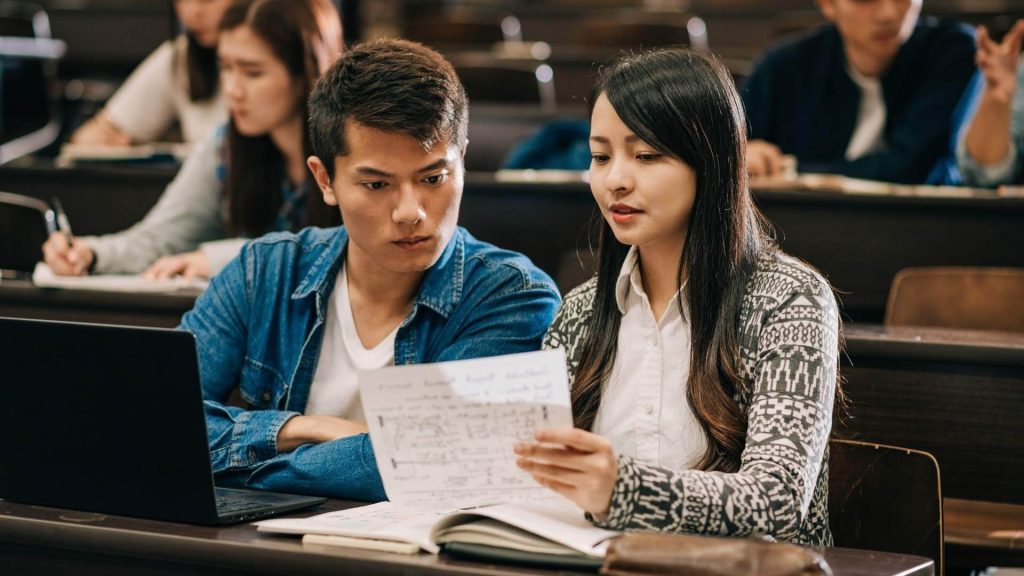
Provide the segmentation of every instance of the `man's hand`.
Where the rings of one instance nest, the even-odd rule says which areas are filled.
[[[990,36],[985,26],[979,26],[976,33],[976,63],[984,75],[986,95],[1008,105],[1012,102],[1017,86],[1016,77],[1024,35],[1024,20],[1018,20],[1010,31],[1006,34],[1001,43],[996,43]]]
[[[764,177],[779,176],[783,174],[784,166],[784,155],[778,146],[764,140],[755,139],[747,142],[747,166],[749,174],[754,177]]]
[[[368,432],[366,424],[362,422],[348,420],[331,416],[302,415],[291,418],[279,431],[277,438],[278,453],[287,453],[304,444],[316,444]]]

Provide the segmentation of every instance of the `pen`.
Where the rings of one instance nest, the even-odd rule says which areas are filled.
[[[65,234],[69,247],[73,246],[73,235],[69,220],[59,199],[55,197],[51,200],[56,213],[57,222],[59,229]]]

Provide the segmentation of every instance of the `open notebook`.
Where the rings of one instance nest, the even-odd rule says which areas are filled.
[[[603,557],[607,540],[618,534],[591,526],[580,508],[537,484],[528,474],[515,466],[514,444],[531,439],[538,428],[572,427],[565,355],[560,349],[469,360],[393,367],[359,373],[360,394],[378,466],[389,502],[302,519],[288,519],[259,523],[259,531],[306,534],[304,541],[399,552],[454,550],[456,546],[478,546],[522,553],[515,561],[506,553],[505,561],[568,566],[561,558],[590,559]],[[524,562],[523,554],[532,555],[532,562]],[[492,553],[491,560],[499,560],[499,554]]]
[[[209,281],[196,279],[186,280],[181,276],[163,280],[148,280],[139,275],[102,274],[83,276],[57,276],[44,262],[38,262],[32,276],[33,282],[37,287],[105,291],[109,292],[164,293],[183,291],[203,291],[207,286]]]
[[[604,556],[608,541],[620,533],[596,528],[584,518],[583,512],[568,501],[556,496],[525,502],[497,504],[468,509],[442,511],[384,502],[363,507],[328,513],[302,519],[286,518],[257,522],[258,531],[307,535],[306,543],[333,544],[372,548],[372,544],[362,545],[358,539],[405,543],[430,553],[438,553],[442,546],[453,543],[472,544],[515,550],[535,554],[600,558]],[[343,537],[332,542],[331,538],[312,538],[308,535]],[[399,548],[394,551],[410,551]]]

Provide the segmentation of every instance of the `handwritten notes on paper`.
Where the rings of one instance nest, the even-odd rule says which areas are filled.
[[[516,467],[513,447],[517,442],[532,440],[537,429],[573,426],[564,354],[561,349],[471,360],[389,368],[360,373],[361,397],[377,461],[389,500],[400,502],[442,501],[470,505],[535,497],[545,492],[530,476]]]

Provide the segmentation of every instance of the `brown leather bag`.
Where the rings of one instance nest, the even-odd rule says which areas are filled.
[[[601,574],[609,576],[658,575],[703,576],[832,576],[832,570],[824,559],[816,552],[796,545],[751,538],[741,539],[675,534],[645,534],[626,534],[612,541],[607,552]]]

